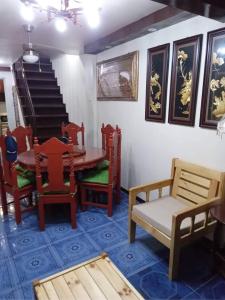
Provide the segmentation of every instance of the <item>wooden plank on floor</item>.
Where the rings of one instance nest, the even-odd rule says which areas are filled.
[[[143,299],[141,296],[140,298],[135,295],[132,290],[128,285],[121,277],[113,268],[112,265],[107,261],[109,260],[103,259],[105,260],[100,260],[96,262],[96,263],[99,268],[110,282],[114,287],[115,289],[122,299],[126,300],[130,299],[135,300],[139,299]]]
[[[88,294],[87,292],[81,283],[79,279],[76,275],[74,271],[72,271],[70,272],[65,274],[64,277],[64,278],[73,294],[76,298],[76,299],[89,300],[91,299]]]
[[[75,273],[79,280],[86,290],[92,300],[93,299],[100,300],[107,299],[101,290],[98,286],[85,268],[86,267],[82,267],[73,271],[75,272]]]
[[[52,281],[48,281],[48,282],[43,283],[43,286],[49,299],[52,300],[59,300],[59,298],[56,292],[52,283],[50,282]]]
[[[37,299],[45,300],[49,300],[49,299],[43,286],[41,285],[36,285],[35,288],[36,293],[37,297]]]
[[[97,265],[97,264],[93,262],[93,263],[90,264],[85,266],[86,269],[99,287],[103,292],[104,290],[104,295],[109,299],[117,300],[121,300],[121,298],[119,294],[114,288],[113,286],[107,278],[101,271]]]
[[[56,278],[51,281],[58,296],[60,300],[76,299],[74,295],[73,295],[64,278],[61,276]]]

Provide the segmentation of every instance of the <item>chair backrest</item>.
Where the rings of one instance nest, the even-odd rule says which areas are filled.
[[[0,138],[1,157],[1,161],[3,174],[4,182],[9,185],[12,186],[13,184],[13,178],[12,167],[13,163],[7,160],[7,156],[6,141],[6,136],[1,135]]]
[[[117,124],[115,129],[112,125],[108,124],[105,126],[103,122],[101,129],[102,137],[102,147],[106,152],[106,159],[109,159],[109,153],[108,144],[110,136],[112,133],[117,132],[118,134],[118,141],[117,154],[119,161],[121,158],[121,131]]]
[[[172,169],[172,176],[174,179],[172,189],[172,196],[183,201],[187,201],[191,204],[200,204],[209,200],[214,197],[221,196],[222,192],[223,177],[223,173],[218,171],[194,164],[178,159],[174,159]]]
[[[82,121],[81,126],[80,126],[74,123],[70,123],[66,125],[63,123],[62,122],[61,129],[62,135],[72,139],[72,143],[75,145],[78,145],[78,133],[81,132],[81,142],[83,147],[84,145],[84,126]]]
[[[24,127],[20,126],[16,127],[13,131],[7,130],[7,135],[9,136],[13,136],[16,140],[17,144],[17,148],[18,154],[22,152],[24,152],[28,150],[27,145],[27,141],[30,149],[33,148],[33,140],[32,142],[33,136],[33,132],[31,127],[30,125],[26,127]]]
[[[119,163],[121,162],[118,160],[118,156],[119,138],[120,138],[119,133],[118,131],[113,131],[115,132],[110,133],[108,137],[107,144],[109,155],[108,160],[109,158],[109,184],[114,183],[117,178],[118,174],[118,170],[120,166]]]
[[[75,193],[75,183],[73,161],[73,145],[70,139],[67,145],[58,140],[57,138],[53,137],[41,145],[39,145],[37,139],[35,138],[34,148],[36,168],[36,177],[37,189],[40,194],[43,194],[47,192],[55,193],[60,192]],[[65,170],[68,171],[70,185],[65,183]],[[47,169],[42,170],[42,161],[46,161]]]

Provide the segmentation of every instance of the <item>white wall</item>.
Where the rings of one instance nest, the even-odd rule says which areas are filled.
[[[221,140],[216,134],[216,130],[203,129],[199,127],[199,121],[205,57],[207,32],[225,26],[218,22],[200,16],[150,34],[110,49],[97,55],[98,62],[134,51],[139,50],[139,89],[137,102],[101,101],[97,102],[97,122],[98,132],[102,122],[106,123],[117,124],[122,128],[122,186],[126,188],[143,183],[156,180],[170,177],[171,158],[177,157],[221,170],[225,170],[225,137]],[[190,127],[178,125],[171,125],[167,123],[168,117],[169,100],[169,87],[167,96],[167,111],[165,124],[160,124],[145,121],[145,104],[146,82],[147,60],[147,49],[153,47],[169,42],[171,44],[170,51],[170,60],[168,88],[170,84],[171,61],[172,55],[172,45],[173,41],[198,34],[203,33],[203,41],[196,114],[195,127]]]
[[[63,100],[66,105],[67,112],[69,113],[69,121],[78,124],[84,121],[85,131],[85,144],[89,145],[93,145],[94,141],[95,134],[95,117],[96,113],[95,92],[95,65],[96,57],[92,55],[84,55],[80,56],[76,55],[70,55],[62,54],[52,59],[53,68],[58,81],[58,85],[60,86],[61,92],[63,95]]]
[[[4,87],[6,104],[6,109],[8,117],[8,122],[10,129],[16,128],[15,127],[15,115],[13,101],[12,88],[14,84],[14,78],[12,72],[6,72],[0,71],[0,79],[3,79],[4,83]]]

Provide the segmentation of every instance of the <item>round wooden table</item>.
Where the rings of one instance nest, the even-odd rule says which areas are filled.
[[[97,163],[98,163],[104,159],[106,154],[104,150],[99,148],[89,147],[84,148],[76,146],[74,146],[74,153],[75,153],[73,161],[74,165],[74,169],[75,171],[87,169],[95,167]],[[17,158],[17,161],[28,169],[34,171],[35,169],[35,159],[34,152],[33,150],[29,150],[27,151],[19,154]],[[43,156],[43,158],[41,162],[41,166],[43,169],[47,168],[48,159]],[[65,155],[64,161],[64,165],[66,168],[69,164],[68,160]]]

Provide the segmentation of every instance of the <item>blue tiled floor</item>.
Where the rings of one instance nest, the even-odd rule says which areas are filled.
[[[33,280],[42,278],[98,255],[105,250],[111,259],[146,299],[225,299],[225,280],[213,271],[211,254],[203,247],[200,242],[184,249],[181,256],[179,280],[172,282],[168,280],[168,261],[169,251],[161,244],[142,229],[137,227],[136,243],[129,245],[127,239],[127,230],[128,198],[126,194],[122,192],[122,200],[120,205],[114,208],[113,218],[109,218],[104,210],[93,208],[83,212],[78,212],[77,219],[78,226],[77,230],[72,230],[67,216],[59,215],[53,218],[49,218],[44,232],[39,232],[37,215],[33,212],[23,216],[23,222],[17,227],[12,213],[6,218],[0,217],[0,299],[34,299],[32,284]]]

